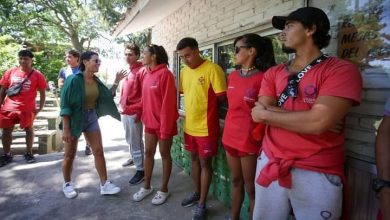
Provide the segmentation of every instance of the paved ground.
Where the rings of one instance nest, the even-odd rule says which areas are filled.
[[[134,167],[124,168],[120,166],[129,154],[124,138],[122,123],[108,117],[99,120],[102,131],[109,178],[123,190],[116,196],[100,196],[98,176],[94,168],[93,156],[84,156],[83,152],[85,143],[80,141],[78,154],[74,164],[73,180],[80,194],[73,200],[65,198],[62,192],[62,185],[63,181],[61,169],[63,153],[56,153],[37,156],[37,163],[26,165],[22,156],[14,156],[14,162],[0,169],[0,218],[5,220],[14,219],[90,219],[96,220],[103,219],[117,219],[152,220],[162,219],[173,220],[183,220],[192,218],[192,208],[182,208],[180,202],[192,190],[192,182],[190,177],[174,165],[169,186],[171,195],[165,204],[157,206],[151,204],[152,195],[139,203],[131,201],[132,194],[136,192],[141,185],[129,186],[128,181],[135,172]],[[208,219],[222,220],[227,219],[229,210],[209,195],[208,209],[209,213]],[[157,152],[152,185],[158,188],[161,177],[161,161]]]

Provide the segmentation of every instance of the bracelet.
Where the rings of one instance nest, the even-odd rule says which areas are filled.
[[[117,85],[119,84],[114,82],[113,86],[119,86]]]

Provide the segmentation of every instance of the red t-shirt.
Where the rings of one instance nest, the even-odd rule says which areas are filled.
[[[174,77],[165,64],[160,64],[152,70],[145,68],[147,72],[144,78],[142,90],[142,117],[141,119],[146,128],[158,130],[160,133],[162,139],[171,137],[177,134],[177,122],[178,117],[177,100],[177,95]]]
[[[44,75],[37,70],[34,69],[34,71],[29,78],[23,85],[23,87],[20,93],[16,95],[11,97],[7,97],[4,101],[2,108],[2,110],[9,111],[34,111],[36,108],[36,103],[35,98],[36,100],[37,91],[42,89],[46,89],[47,85]],[[1,85],[6,89],[15,84],[21,83],[28,75],[31,71],[27,72],[23,72],[19,67],[15,67],[6,71],[0,81],[0,85]]]
[[[251,110],[258,98],[258,93],[264,76],[263,72],[257,72],[249,76],[241,76],[239,69],[229,74],[228,81],[227,97],[228,99],[228,111],[225,120],[224,130],[222,140],[223,144],[227,146],[243,152],[252,153],[258,153],[261,143],[252,139],[251,132],[257,124],[253,122],[251,115]]]
[[[294,99],[289,97],[282,107],[284,109],[294,111],[301,111],[310,110],[319,96],[331,96],[342,97],[353,101],[355,106],[360,103],[362,88],[362,79],[359,71],[356,66],[346,61],[333,57],[329,58],[313,67],[303,78],[299,83],[298,93],[298,97]],[[273,126],[267,126],[265,136],[262,145],[263,149],[273,154],[274,157],[284,159],[293,159],[306,158],[322,151],[331,151],[336,148],[343,148],[344,142],[344,132],[338,133],[327,131],[319,135],[305,134],[301,134],[277,127]],[[275,67],[270,68],[265,74],[260,91],[260,96],[268,96],[277,99],[286,87],[289,73],[285,70],[285,65],[282,64]]]
[[[131,66],[129,75],[124,79],[122,86],[120,101],[120,105],[122,109],[123,114],[132,115],[136,114],[140,116],[142,109],[141,99],[142,93],[142,85],[144,76],[146,71],[144,69],[142,63],[137,62],[136,64]]]

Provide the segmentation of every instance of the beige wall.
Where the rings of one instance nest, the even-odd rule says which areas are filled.
[[[152,42],[164,46],[170,56],[170,60],[178,42],[181,38],[189,36],[196,38],[201,46],[208,42],[214,42],[227,36],[247,30],[256,27],[263,26],[265,28],[270,26],[270,20],[274,14],[287,14],[294,9],[303,6],[305,1],[301,0],[189,0],[185,5],[153,27],[152,32]]]
[[[177,42],[183,37],[190,36],[196,38],[201,46],[212,43],[220,42],[226,39],[232,38],[243,32],[250,30],[269,30],[271,26],[270,21],[273,15],[280,15],[287,14],[293,10],[305,5],[307,1],[301,0],[189,0],[184,6],[164,19],[152,28],[152,42],[156,44],[163,45],[166,49],[170,58],[170,62],[172,65],[172,58]],[[349,154],[353,155],[368,161],[374,161],[374,147],[376,127],[383,113],[383,106],[386,98],[390,93],[390,83],[389,76],[379,69],[370,69],[362,72],[364,80],[364,94],[361,106],[353,108],[347,118],[346,141]],[[332,40],[329,48],[330,52],[337,50],[337,32],[332,28]],[[330,1],[316,1],[312,4],[317,4],[326,11],[331,8]]]

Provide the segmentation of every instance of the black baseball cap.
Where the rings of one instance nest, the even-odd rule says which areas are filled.
[[[330,23],[328,18],[324,11],[318,8],[312,7],[303,7],[305,8],[300,8],[292,12],[287,16],[273,16],[272,21],[272,25],[277,29],[283,30],[285,26],[286,21],[290,20],[293,21],[299,21],[304,23],[305,24],[315,24],[318,29],[328,32],[330,28]]]

